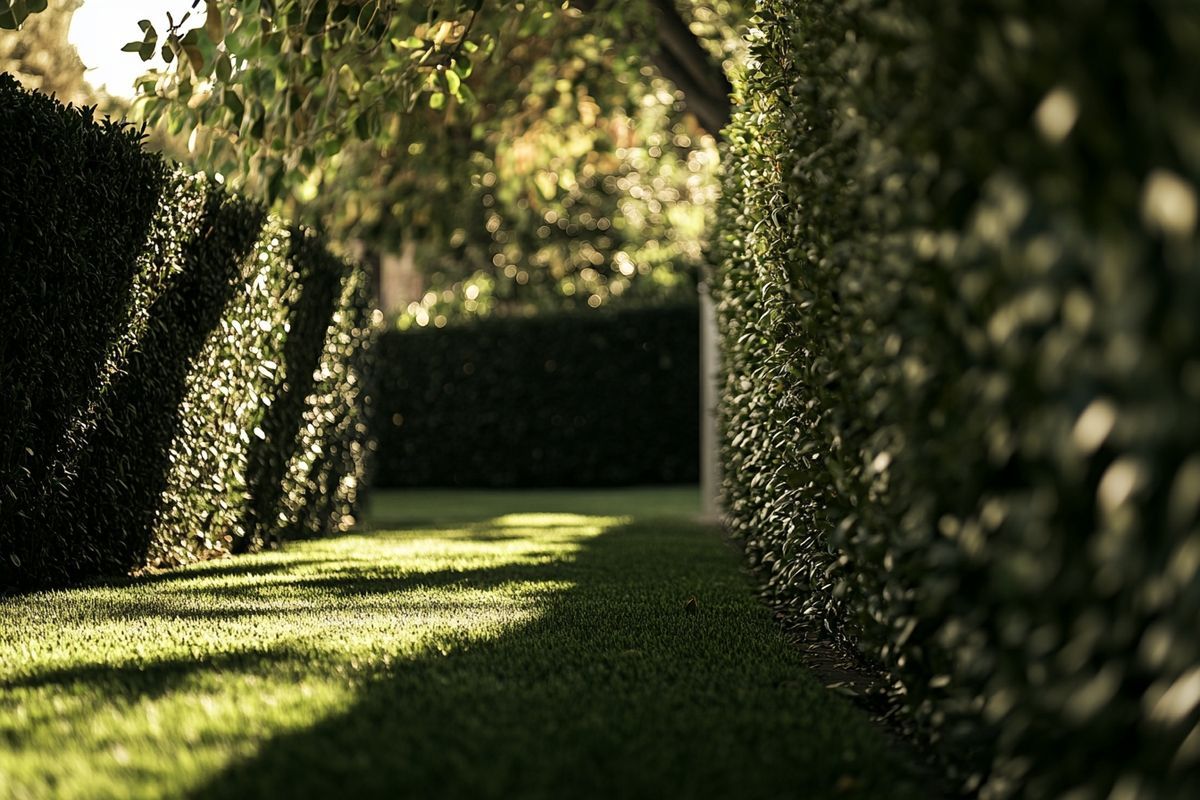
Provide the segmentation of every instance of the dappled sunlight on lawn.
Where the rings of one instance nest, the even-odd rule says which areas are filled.
[[[55,592],[41,592],[0,602],[0,799],[53,798],[439,797],[443,798],[780,797],[800,786],[812,797],[921,797],[905,761],[860,713],[809,676],[738,568],[739,558],[716,531],[683,515],[660,515],[681,493],[600,494],[572,509],[566,495],[416,497],[413,506],[440,522],[289,544],[286,549]],[[621,514],[589,514],[604,500]]]
[[[0,639],[0,797],[129,796],[134,785],[151,797],[190,791],[230,763],[251,756],[264,740],[313,725],[354,705],[362,688],[402,662],[445,656],[506,633],[539,617],[549,597],[572,586],[544,570],[571,559],[584,542],[623,522],[620,518],[571,515],[510,515],[493,522],[296,543],[283,550],[70,591],[38,593],[5,601],[0,609],[6,621]]]

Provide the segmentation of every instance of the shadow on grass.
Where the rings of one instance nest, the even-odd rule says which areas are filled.
[[[546,592],[537,617],[492,639],[401,662],[365,682],[353,707],[310,728],[270,738],[253,757],[233,764],[193,793],[192,798],[257,797],[789,797],[926,797],[900,756],[860,713],[813,681],[755,600],[726,547],[689,525],[634,523],[588,538],[573,558],[544,564],[522,564],[463,572],[452,570],[401,577],[345,575],[302,582],[342,595],[385,594],[425,587],[458,585],[475,590],[512,582],[565,582],[573,588]],[[700,610],[689,614],[683,603],[693,594]]]
[[[297,566],[320,563],[322,559],[305,559],[276,563],[269,563],[234,560],[207,562],[192,569],[173,569],[133,576],[123,576],[93,580],[84,584],[82,588],[92,588],[109,587],[115,588],[142,585],[165,584],[210,579],[265,576],[280,573],[294,572]]]
[[[335,597],[356,597],[397,594],[424,590],[456,588],[484,591],[512,583],[533,583],[546,580],[548,564],[513,564],[499,567],[476,569],[456,569],[409,573],[405,575],[362,577],[359,570],[348,568],[327,576],[301,576],[261,585],[214,587],[205,591],[221,598],[250,600],[267,599],[281,587],[316,592]]]
[[[473,490],[466,492],[451,489],[411,490],[374,489],[364,518],[366,527],[375,530],[405,530],[415,528],[489,522],[499,517],[516,514],[527,515],[575,514],[632,517],[644,522],[650,519],[696,517],[700,512],[700,493],[698,487],[688,486],[577,490],[561,489],[531,490]]]
[[[270,650],[240,651],[214,654],[202,660],[187,658],[173,658],[125,664],[118,666],[102,663],[89,663],[42,671],[33,675],[0,681],[0,690],[37,689],[52,687],[58,689],[86,689],[101,696],[134,699],[161,697],[176,689],[200,672],[233,671],[266,674],[275,666],[293,658],[286,650]]]

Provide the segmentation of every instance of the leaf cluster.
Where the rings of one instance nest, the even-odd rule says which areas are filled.
[[[423,2],[300,0],[206,0],[202,25],[188,14],[160,35],[147,20],[142,22],[143,38],[124,46],[147,60],[158,50],[174,68],[147,76],[140,85],[140,112],[151,122],[163,121],[170,131],[195,131],[192,149],[209,170],[234,176],[255,194],[274,201],[304,182],[317,166],[357,141],[382,149],[398,140],[398,119],[424,106],[447,113],[453,105],[472,106],[477,101],[468,82],[478,62],[492,55],[501,28],[512,25],[512,15],[482,14],[478,0]]]

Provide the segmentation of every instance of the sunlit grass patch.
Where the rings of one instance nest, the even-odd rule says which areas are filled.
[[[277,552],[215,562],[104,586],[30,595],[4,602],[0,646],[0,797],[166,796],[186,790],[231,761],[252,754],[260,742],[279,733],[302,728],[349,707],[360,685],[404,660],[449,653],[469,643],[498,636],[537,615],[545,594],[567,590],[569,583],[528,571],[572,556],[582,541],[617,523],[615,519],[578,517],[547,528],[533,520],[508,519],[500,536],[484,526],[423,530],[305,542]]]

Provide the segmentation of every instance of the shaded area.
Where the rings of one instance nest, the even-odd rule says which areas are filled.
[[[112,369],[113,354],[144,298],[137,287],[143,249],[167,178],[161,161],[140,151],[140,133],[128,126],[94,120],[93,112],[68,109],[45,95],[24,92],[10,75],[0,76],[0,235],[0,465],[0,591],[29,586],[77,566],[69,562],[81,548],[70,532],[57,529],[47,515],[69,488],[63,465],[85,446],[95,393]],[[43,549],[55,550],[57,558],[45,559]]]
[[[149,698],[160,697],[177,689],[198,671],[238,671],[266,673],[290,659],[289,654],[268,650],[212,654],[203,661],[184,657],[172,658],[146,663],[136,662],[118,665],[102,663],[87,663],[41,671],[33,675],[0,681],[0,690],[7,692],[25,688],[48,688],[58,691],[100,693],[111,698]]]

